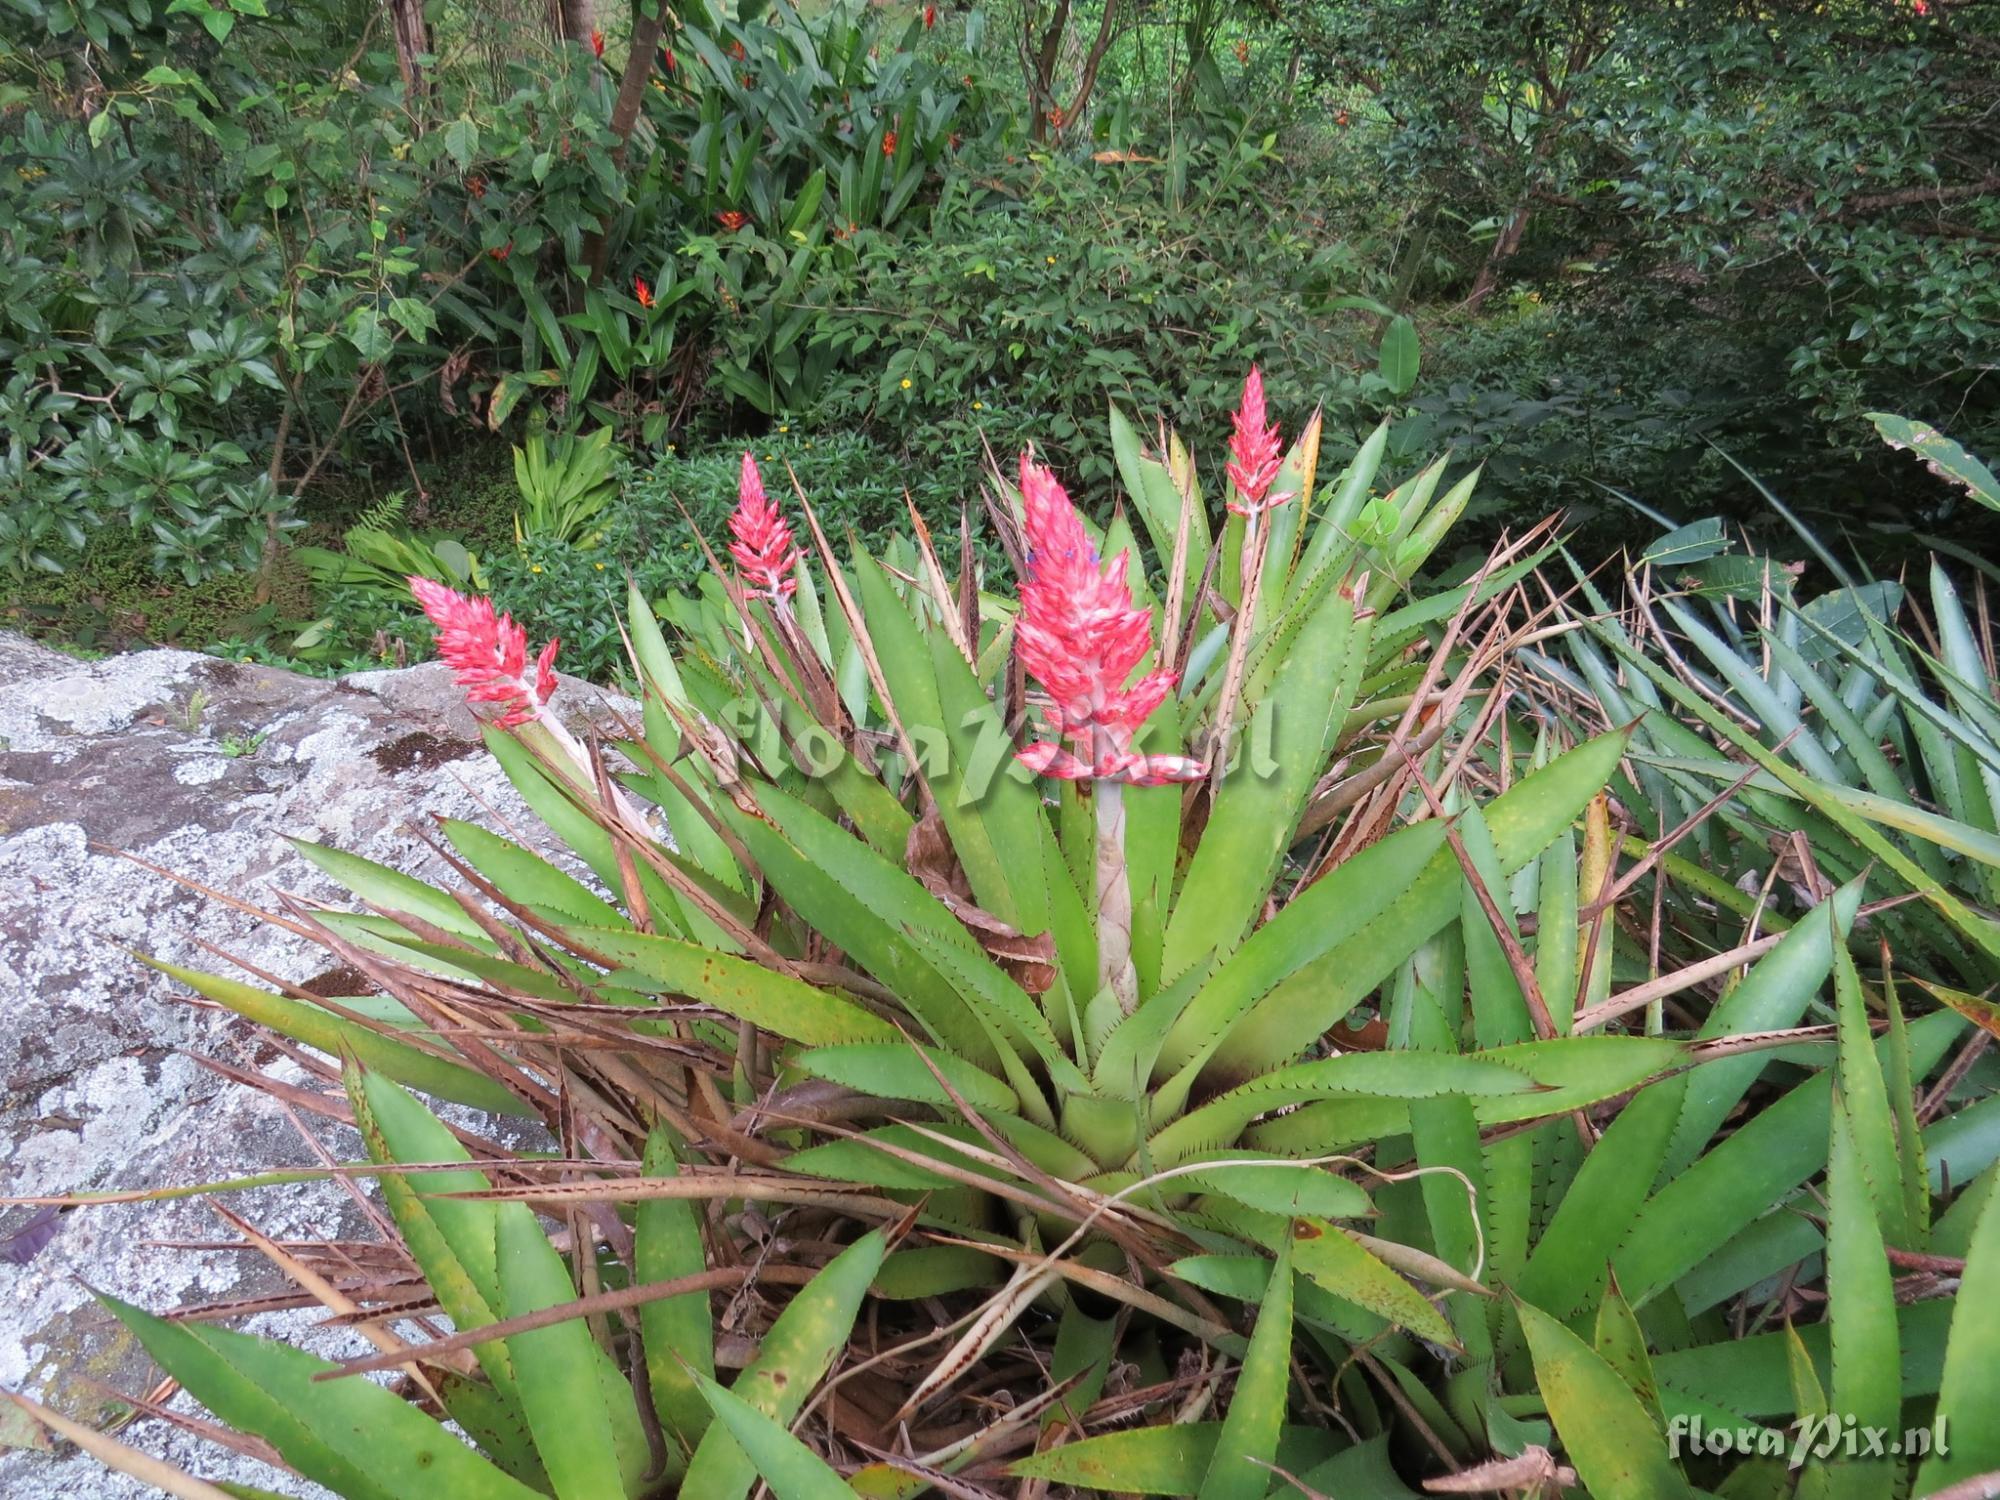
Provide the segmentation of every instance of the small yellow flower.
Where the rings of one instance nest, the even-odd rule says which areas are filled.
[[[763,456],[763,461],[767,463],[774,461],[774,456],[768,453]]]
[[[984,406],[983,402],[975,400],[971,405],[971,409],[976,411],[983,410]]]
[[[788,433],[790,429],[787,424],[780,424],[777,430],[781,433]]]
[[[543,569],[541,565],[531,565],[531,572],[538,574],[542,573]]]
[[[1056,257],[1052,255],[1045,256],[1045,263],[1053,266],[1056,262]]]
[[[901,388],[905,390],[911,389],[913,384],[912,380],[908,378],[903,378],[900,383]]]
[[[676,445],[672,443],[668,443],[666,450],[667,452],[671,453],[676,451]]]
[[[594,564],[595,569],[599,571],[605,570],[605,564],[600,561]]]

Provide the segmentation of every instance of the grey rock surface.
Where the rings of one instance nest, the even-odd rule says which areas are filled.
[[[221,898],[269,906],[277,889],[328,899],[342,895],[285,841],[318,840],[421,874],[434,859],[411,829],[430,813],[537,826],[473,736],[459,693],[436,664],[333,682],[161,649],[87,664],[0,633],[0,1194],[17,1197],[187,1186],[314,1160],[297,1130],[269,1096],[231,1081],[201,1060],[306,1079],[231,1013],[190,1004],[180,986],[133,961],[132,952],[228,972],[227,952],[286,980],[306,983],[330,969],[327,954]],[[33,1208],[0,1206],[0,1387],[27,1392],[87,1421],[106,1415],[108,1391],[144,1392],[159,1376],[143,1352],[91,1299],[85,1283],[155,1311],[270,1293],[283,1283],[258,1256],[188,1245],[234,1238],[200,1198],[67,1210],[37,1249]],[[157,1493],[72,1451],[17,1451],[23,1428],[0,1415],[0,1494],[15,1500],[102,1500]],[[228,1205],[277,1239],[359,1231],[352,1202],[322,1183],[229,1194]],[[119,1436],[210,1478],[273,1486],[271,1470],[149,1419]],[[278,1312],[246,1326],[299,1338],[326,1355],[361,1349],[357,1336],[318,1328],[314,1312]],[[573,720],[603,695],[571,682],[558,706]],[[351,1135],[335,1152],[360,1154]]]

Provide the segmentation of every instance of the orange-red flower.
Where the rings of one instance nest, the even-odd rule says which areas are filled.
[[[592,30],[589,40],[593,53],[597,58],[601,59],[604,53],[605,41],[602,31]]]
[[[882,154],[886,157],[893,157],[897,148],[898,134],[894,129],[885,132],[881,145]]]
[[[936,6],[932,4],[925,4],[922,17],[924,29],[928,30],[934,27],[937,17]]]
[[[1074,752],[1055,742],[1035,742],[1018,753],[1031,771],[1064,779],[1101,779],[1146,786],[1200,778],[1207,769],[1190,758],[1134,753],[1132,739],[1175,684],[1174,673],[1158,667],[1127,687],[1128,678],[1153,648],[1150,614],[1134,605],[1127,579],[1128,551],[1103,568],[1079,514],[1055,476],[1024,452],[1019,469],[1027,548],[1015,642],[1021,665],[1047,695],[1052,728],[1076,747]]]
[[[728,54],[734,59],[743,60],[747,55],[743,42],[739,39],[732,41]]]
[[[467,177],[465,184],[468,192],[476,201],[486,197],[487,185],[485,178],[477,174]]]
[[[1234,416],[1234,431],[1230,445],[1232,457],[1225,471],[1239,498],[1228,500],[1228,508],[1238,515],[1250,515],[1293,498],[1289,493],[1266,497],[1281,465],[1281,440],[1277,423],[1266,424],[1266,410],[1260,370],[1253,364],[1245,380],[1240,406]]]
[[[798,585],[793,571],[801,556],[789,527],[765,491],[753,456],[747,451],[743,454],[739,482],[739,504],[728,522],[732,537],[729,549],[746,587],[777,602],[791,598]]]
[[[716,217],[719,224],[726,230],[733,233],[741,230],[748,223],[748,217],[744,212],[733,210],[728,210],[717,213]]]
[[[437,629],[438,651],[471,703],[490,703],[500,710],[497,722],[502,727],[512,727],[535,719],[557,689],[553,665],[559,642],[552,638],[537,656],[532,681],[528,675],[525,631],[506,614],[497,614],[490,597],[467,597],[433,579],[410,576],[409,587]]]
[[[671,47],[662,48],[662,58],[665,70],[670,74],[677,72],[677,59]]]
[[[488,256],[496,261],[505,261],[511,253],[512,246],[511,241],[501,246],[488,250]]]
[[[654,298],[652,290],[646,280],[642,277],[635,276],[633,285],[635,298],[642,309],[650,309],[654,304]]]

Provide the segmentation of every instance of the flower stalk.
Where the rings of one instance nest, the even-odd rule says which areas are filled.
[[[1103,565],[1074,505],[1053,473],[1023,453],[1020,470],[1026,552],[1015,646],[1024,669],[1043,691],[1045,711],[1058,739],[1027,745],[1018,758],[1037,774],[1092,782],[1096,811],[1096,879],[1100,986],[1109,989],[1125,1014],[1137,1006],[1137,980],[1131,957],[1132,905],[1125,850],[1122,787],[1127,784],[1151,786],[1199,779],[1207,768],[1193,759],[1134,751],[1134,738],[1175,685],[1175,673],[1161,666],[1130,681],[1153,648],[1151,617],[1134,605],[1128,580],[1129,552]]]
[[[1282,466],[1282,442],[1279,425],[1268,421],[1261,372],[1254,364],[1246,377],[1238,409],[1233,415],[1230,462],[1225,466],[1231,494],[1226,508],[1244,520],[1237,613],[1232,630],[1229,653],[1210,738],[1209,751],[1218,781],[1227,773],[1236,708],[1256,615],[1269,541],[1269,529],[1261,524],[1264,513],[1294,498],[1291,492],[1272,493],[1271,488]]]

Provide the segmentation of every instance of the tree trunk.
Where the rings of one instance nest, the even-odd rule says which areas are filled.
[[[595,27],[593,0],[550,0],[551,22],[559,40],[587,41]]]
[[[421,112],[416,106],[429,95],[430,86],[419,58],[431,54],[431,36],[423,11],[422,0],[386,0],[392,23],[398,63],[412,117],[421,123]]]
[[[646,88],[650,80],[667,22],[666,0],[655,0],[651,14],[647,14],[643,2],[635,19],[628,52],[609,121],[610,132],[618,139],[613,158],[622,169],[630,137],[637,123]],[[588,234],[582,247],[582,258],[592,282],[602,274],[609,220]],[[589,0],[576,0],[587,7]]]

